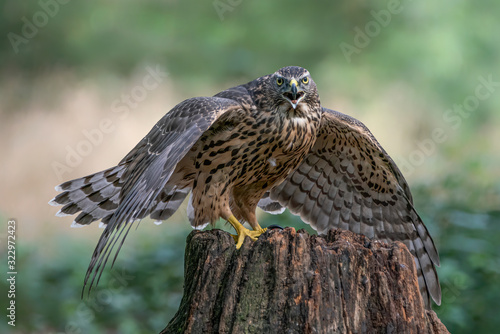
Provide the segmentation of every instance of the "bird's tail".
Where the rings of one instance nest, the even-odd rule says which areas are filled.
[[[119,165],[103,171],[84,177],[68,181],[56,187],[56,191],[63,191],[48,203],[54,206],[64,205],[55,215],[60,216],[72,215],[80,212],[73,222],[72,227],[83,227],[101,219],[100,227],[105,227],[113,214],[119,206],[124,194],[122,192],[125,177],[124,173],[126,169],[126,165]],[[179,207],[191,189],[189,188],[180,188],[166,186],[149,208],[134,218],[141,219],[149,215],[156,221],[160,221],[168,219]]]
[[[84,177],[65,182],[55,188],[58,191],[63,191],[48,203],[54,206],[64,205],[55,215],[60,216],[72,215],[80,212],[73,222],[72,227],[81,227],[101,219],[105,225],[119,205],[120,199],[120,194],[124,181],[121,177],[126,169],[125,165],[119,165],[100,172]]]

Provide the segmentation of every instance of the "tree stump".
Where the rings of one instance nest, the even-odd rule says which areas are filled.
[[[184,293],[179,310],[167,326],[161,333],[449,333],[433,311],[426,310],[419,292],[414,261],[404,244],[396,242],[389,245],[343,230],[332,230],[325,236],[310,235],[304,230],[295,231],[292,227],[282,231],[276,230],[265,232],[255,243],[247,238],[240,250],[236,250],[233,238],[226,231],[214,230],[204,232],[194,231],[188,236],[185,257],[185,274]]]

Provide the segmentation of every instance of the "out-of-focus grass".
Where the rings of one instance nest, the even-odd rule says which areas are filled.
[[[443,180],[441,184],[415,186],[413,190],[417,207],[432,234],[440,252],[441,266],[438,270],[442,288],[443,296],[442,306],[435,308],[438,315],[452,332],[471,332],[480,327],[480,333],[494,333],[500,324],[497,315],[496,308],[491,305],[497,305],[500,297],[500,287],[495,283],[500,281],[500,262],[498,256],[500,249],[498,241],[500,237],[500,209],[484,210],[478,210],[474,200],[470,200],[459,195],[463,190],[460,184],[452,184],[447,180]],[[444,202],[439,194],[442,183],[458,195]],[[483,190],[468,188],[472,198]],[[500,190],[497,182],[494,196],[498,197]]]
[[[83,240],[77,236],[55,235],[51,241],[43,240],[36,242],[18,242],[16,256],[17,267],[16,296],[17,313],[16,332],[99,333],[106,331],[121,333],[158,332],[176,312],[182,296],[185,239],[191,229],[187,223],[171,222],[160,228],[148,221],[141,223],[141,227],[130,234],[113,268],[107,267],[98,286],[80,299],[83,280],[92,252],[97,240]],[[12,329],[3,321],[0,325],[0,330],[5,333]],[[2,291],[7,291],[7,282],[3,279],[0,285]],[[6,263],[6,254],[2,253],[1,259],[2,264]]]

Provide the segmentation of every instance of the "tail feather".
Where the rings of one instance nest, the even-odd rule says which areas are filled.
[[[202,223],[197,225],[195,219],[195,213],[193,203],[193,193],[191,193],[188,202],[187,211],[187,215],[192,227],[195,229],[199,230],[203,230],[209,223],[209,221],[206,221]]]
[[[60,216],[71,215],[81,212],[76,218],[73,226],[82,225],[87,225],[97,220],[105,218],[113,213],[119,205],[119,196],[123,183],[120,177],[125,171],[125,166],[119,165],[97,173],[81,178],[65,182],[57,187],[56,189],[63,191],[48,203],[52,205],[63,205],[63,207],[56,215]]]
[[[187,188],[179,189],[176,188],[167,194],[165,191],[158,196],[158,203],[151,209],[150,214],[151,218],[159,221],[168,219],[170,217],[174,214],[185,199],[191,189]]]
[[[80,227],[91,224],[93,221],[101,220],[100,227],[106,227],[113,214],[119,206],[121,201],[123,185],[124,181],[122,177],[127,168],[123,165],[119,165],[97,173],[84,177],[66,182],[56,187],[57,190],[64,191],[49,202],[50,205],[57,206],[64,205],[55,215],[60,217],[78,214],[71,227]],[[180,189],[176,188],[166,187],[148,209],[144,209],[137,216],[138,220],[150,215],[151,218],[159,221],[168,219],[179,207],[191,189],[187,188]]]

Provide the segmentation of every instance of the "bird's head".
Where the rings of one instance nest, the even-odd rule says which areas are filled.
[[[319,97],[317,93],[316,85],[312,79],[309,72],[303,68],[295,66],[291,66],[282,68],[273,74],[270,78],[271,82],[269,83],[273,86],[276,100],[282,109],[284,107],[288,110],[293,109],[294,112],[304,108],[309,108],[312,104],[319,103]]]

